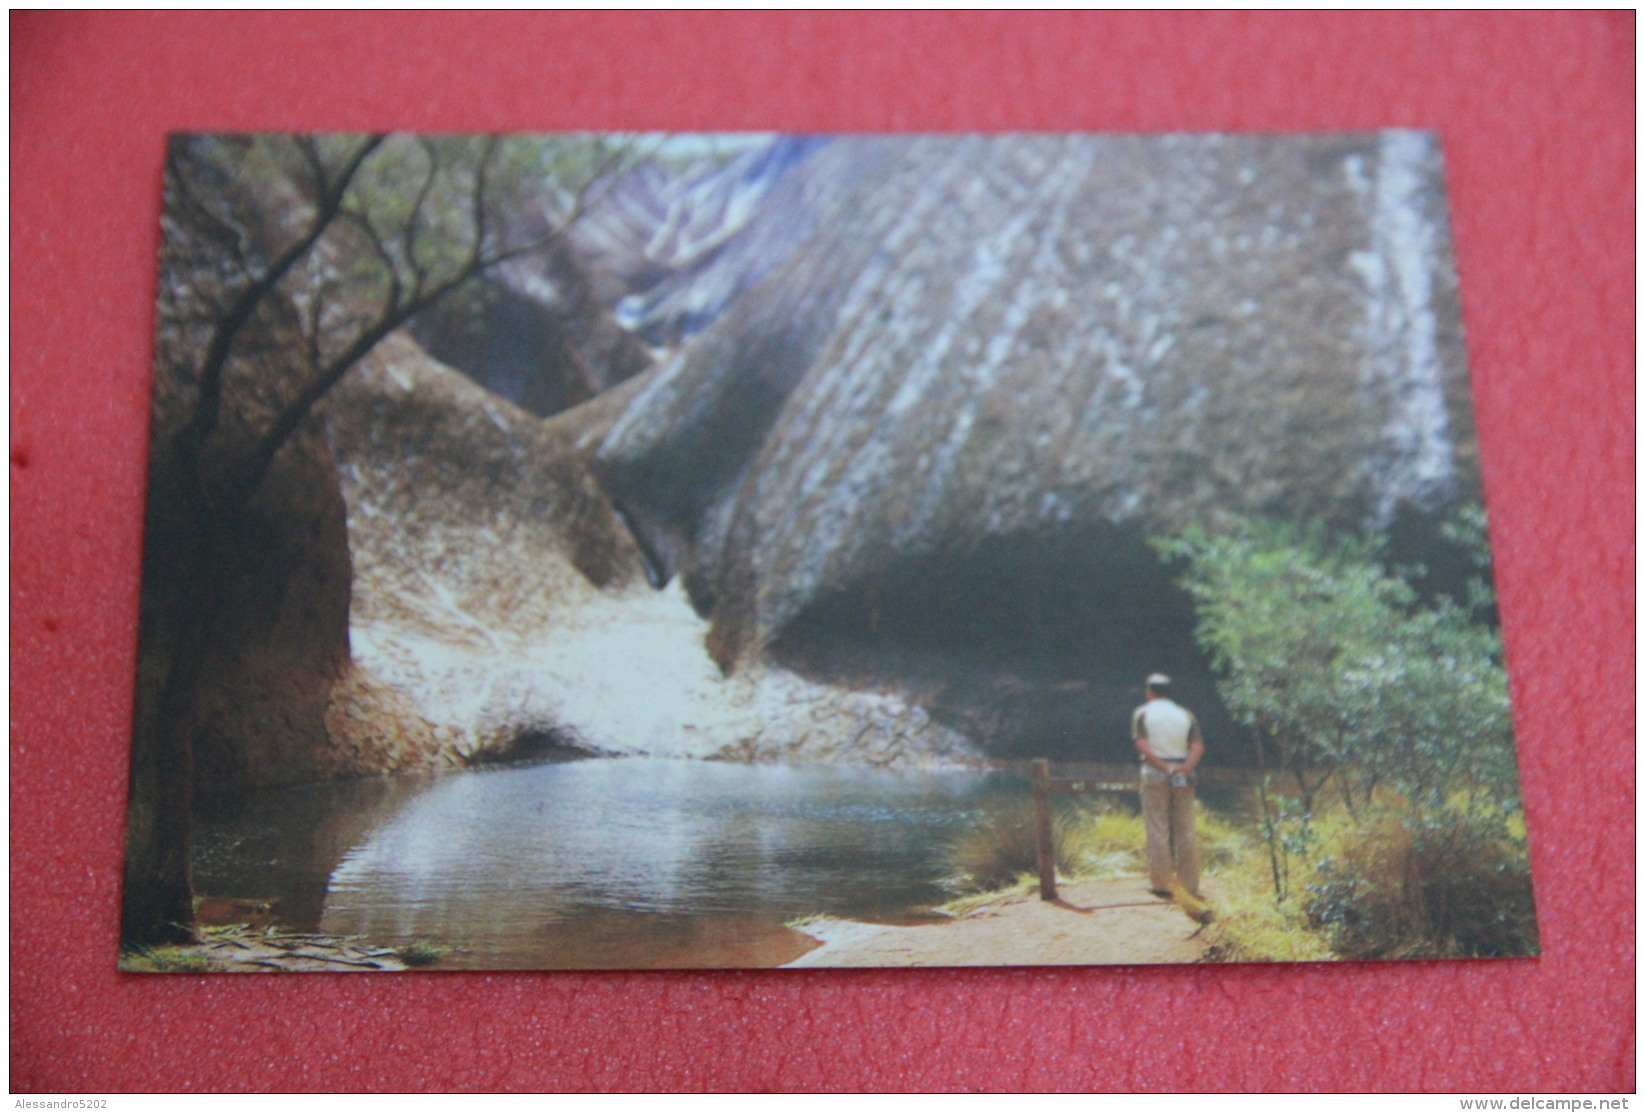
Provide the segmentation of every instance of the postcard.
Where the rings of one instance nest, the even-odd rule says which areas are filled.
[[[121,968],[134,973],[1198,963],[1531,956],[1539,947],[1438,139],[1417,131],[1308,135],[188,134],[172,137],[166,167]]]

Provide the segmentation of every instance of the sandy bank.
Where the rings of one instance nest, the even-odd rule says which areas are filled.
[[[830,920],[815,921],[799,929],[822,945],[787,965],[791,967],[845,967],[1179,963],[1199,961],[1205,947],[1194,934],[1199,929],[1175,904],[1153,897],[1140,876],[1062,884],[1058,903],[1042,902],[1036,894],[1007,897],[948,923],[903,927]]]

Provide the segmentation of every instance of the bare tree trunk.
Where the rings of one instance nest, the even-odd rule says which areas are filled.
[[[1357,823],[1359,819],[1356,807],[1353,800],[1348,767],[1344,765],[1337,769],[1339,784],[1345,806],[1352,820]]]
[[[295,145],[312,170],[313,211],[302,232],[222,307],[192,377],[196,385],[194,408],[169,444],[179,505],[164,539],[149,538],[144,571],[145,591],[159,579],[151,562],[164,560],[171,595],[145,621],[143,658],[161,652],[160,675],[144,681],[133,749],[122,938],[141,945],[190,939],[194,922],[192,864],[196,708],[218,621],[235,590],[235,540],[277,456],[327,393],[390,333],[487,269],[537,251],[562,236],[588,203],[587,186],[570,214],[544,234],[513,246],[491,244],[488,185],[496,138],[487,141],[474,169],[466,215],[469,237],[458,265],[435,272],[416,247],[423,210],[440,163],[432,154],[428,174],[395,240],[405,246],[399,257],[387,248],[383,233],[362,210],[349,204],[351,186],[362,166],[387,137],[367,136],[332,169],[325,166],[315,142],[299,137]],[[226,373],[247,332],[287,280],[340,222],[365,234],[386,279],[382,306],[332,346],[324,342],[319,291],[308,321],[306,380],[233,461],[212,459],[207,449],[224,425]],[[618,162],[620,152],[598,167],[590,185]]]
[[[1256,729],[1253,734],[1261,776],[1258,783],[1259,799],[1262,806],[1264,835],[1270,861],[1273,882],[1277,901],[1286,900],[1288,885],[1288,868],[1282,871],[1281,858],[1284,849],[1279,846],[1277,823],[1268,791],[1270,774],[1267,766],[1261,731]]]
[[[122,928],[123,940],[146,945],[187,941],[193,937],[194,913],[192,874],[195,700],[208,655],[212,620],[224,597],[222,538],[227,523],[214,527],[209,519],[185,529],[187,551],[167,554],[176,564],[174,594],[165,607],[162,629],[150,635],[153,640],[169,640],[165,646],[144,645],[144,651],[165,653],[155,707],[148,720],[137,724],[132,767]]]

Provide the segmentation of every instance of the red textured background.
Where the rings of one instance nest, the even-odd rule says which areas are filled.
[[[11,1083],[14,1090],[337,1089],[1259,1089],[1611,1091],[1634,1088],[1634,14],[1043,15],[951,14],[144,15],[26,14],[11,16]],[[1304,130],[1396,126],[1438,129],[1444,141],[1545,952],[1541,960],[1230,968],[143,978],[114,972],[163,140],[168,129]]]

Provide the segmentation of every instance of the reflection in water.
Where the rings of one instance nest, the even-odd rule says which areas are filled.
[[[196,892],[212,896],[274,902],[275,916],[283,925],[298,931],[318,931],[332,871],[343,856],[403,803],[439,783],[438,777],[424,775],[349,781],[263,791],[208,801],[197,814],[193,863]]]
[[[623,967],[772,965],[798,956],[809,944],[782,923],[812,913],[903,921],[947,897],[937,883],[945,871],[943,848],[973,818],[979,793],[1021,790],[1010,774],[767,766],[636,759],[597,759],[264,793],[204,817],[197,871],[203,893],[278,899],[278,918],[297,929],[361,936],[390,945],[420,939],[458,948],[443,967]]]

